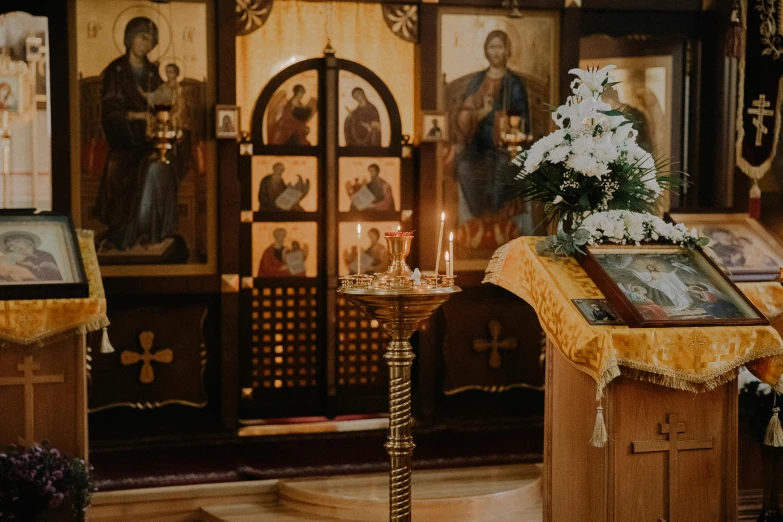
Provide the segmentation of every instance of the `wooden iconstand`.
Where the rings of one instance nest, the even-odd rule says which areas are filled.
[[[42,347],[28,348],[0,348],[0,411],[4,412],[0,418],[0,448],[13,443],[28,446],[46,441],[71,458],[87,458],[88,435],[87,430],[86,339],[84,334],[74,334]]]
[[[707,393],[694,394],[623,377],[613,380],[606,389],[602,403],[609,441],[605,448],[595,448],[589,444],[596,417],[595,381],[572,364],[552,342],[547,341],[546,410],[544,452],[544,522],[622,522],[631,521],[670,522],[729,522],[737,519],[737,384],[735,380]]]

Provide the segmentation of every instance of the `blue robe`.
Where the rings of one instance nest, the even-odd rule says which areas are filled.
[[[494,98],[493,110],[479,121],[473,135],[469,137],[464,149],[459,152],[455,159],[456,175],[469,210],[473,217],[480,217],[484,215],[497,213],[503,205],[503,193],[508,189],[500,183],[500,171],[509,160],[508,154],[498,148],[495,142],[495,116],[502,111],[519,113],[524,120],[524,133],[530,133],[530,122],[527,90],[523,79],[517,74],[507,70],[500,83],[499,93]],[[474,74],[463,93],[460,111],[477,109],[481,106],[467,100],[479,91],[486,78],[487,70]]]

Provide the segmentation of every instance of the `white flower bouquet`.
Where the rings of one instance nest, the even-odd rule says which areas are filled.
[[[637,212],[655,211],[658,200],[665,190],[682,184],[680,177],[661,173],[662,165],[636,143],[637,131],[632,128],[632,122],[622,113],[600,99],[605,87],[614,85],[608,73],[616,66],[610,65],[599,70],[594,68],[587,70],[573,69],[569,72],[577,76],[571,86],[573,94],[566,103],[555,110],[552,116],[559,128],[513,159],[513,197],[544,203],[545,218],[550,223],[560,223],[569,218],[575,224],[586,215],[609,210],[627,210]]]

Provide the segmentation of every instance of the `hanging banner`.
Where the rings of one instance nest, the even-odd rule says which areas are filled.
[[[770,168],[778,147],[781,123],[781,104],[783,100],[783,27],[780,23],[783,0],[742,0],[742,18],[745,37],[739,63],[739,81],[737,115],[737,134],[736,149],[737,165],[743,173],[754,179],[760,179]]]

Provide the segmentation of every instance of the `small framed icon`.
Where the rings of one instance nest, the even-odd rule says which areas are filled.
[[[421,142],[436,142],[448,140],[448,120],[445,113],[429,111],[424,111],[422,114],[422,131]]]
[[[590,325],[621,325],[625,324],[616,312],[613,310],[605,299],[573,299],[572,301],[579,310]]]
[[[238,139],[240,135],[239,126],[240,107],[232,105],[216,105],[216,112],[215,123],[216,129],[215,134],[217,139]]]

